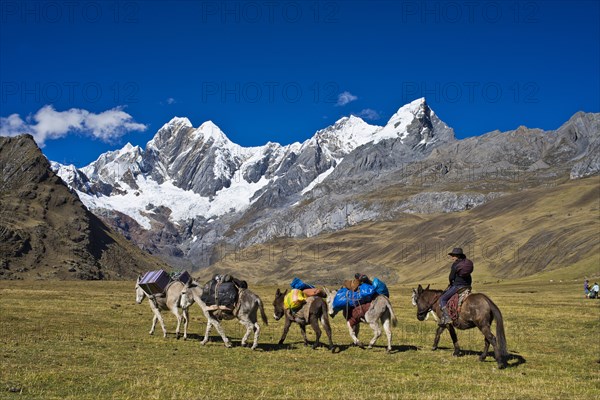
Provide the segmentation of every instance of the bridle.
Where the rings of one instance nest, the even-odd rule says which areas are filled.
[[[433,297],[433,301],[429,304],[426,310],[422,312],[417,312],[417,316],[423,316],[427,315],[428,312],[432,311],[432,309],[435,303],[438,302],[440,297],[442,296],[443,292],[442,292]],[[417,295],[420,297],[421,294]]]

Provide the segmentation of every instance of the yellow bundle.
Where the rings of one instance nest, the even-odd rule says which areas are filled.
[[[284,298],[284,309],[296,309],[301,307],[306,301],[306,296],[302,290],[296,289],[292,289]]]

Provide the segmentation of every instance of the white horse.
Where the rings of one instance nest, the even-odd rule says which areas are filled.
[[[181,292],[184,286],[183,282],[177,281],[171,282],[166,288],[164,293],[159,295],[149,295],[139,286],[140,278],[138,275],[136,286],[136,303],[140,304],[146,296],[149,300],[150,307],[154,314],[151,328],[149,334],[153,335],[155,330],[156,322],[159,320],[163,331],[163,336],[167,337],[167,331],[160,311],[170,310],[175,315],[177,319],[176,338],[179,339],[180,335],[180,328],[182,318],[184,322],[184,340],[187,339],[187,329],[189,318],[188,308],[180,305]],[[181,314],[178,312],[180,307],[183,309]]]
[[[219,321],[215,316],[215,312],[237,318],[240,323],[246,327],[246,332],[241,341],[241,345],[245,347],[250,334],[254,329],[254,339],[252,349],[256,349],[261,329],[258,323],[258,311],[260,311],[262,320],[268,326],[268,321],[264,309],[263,304],[259,296],[247,289],[240,289],[238,301],[233,310],[229,312],[222,310],[215,310],[205,304],[202,300],[203,289],[196,281],[189,281],[183,288],[181,292],[181,303],[182,307],[190,307],[195,301],[200,306],[207,320],[207,324],[205,336],[201,343],[203,345],[208,342],[211,327],[214,326],[223,340],[226,347],[232,347],[230,340],[226,336],[222,327]]]
[[[417,299],[418,295],[417,290],[413,288],[412,291],[412,297],[411,302],[412,300],[412,305],[416,307],[417,305]],[[436,323],[439,322],[439,319],[435,312],[432,310],[430,310],[428,314],[427,312],[425,319],[423,320],[427,320],[431,314],[433,317]]]
[[[387,296],[379,295],[372,301],[370,307],[359,321],[368,323],[374,333],[374,335],[367,348],[371,349],[382,333],[380,322],[382,324],[387,337],[387,352],[391,351],[392,334],[390,324],[395,327],[397,324],[397,320],[390,302]],[[327,296],[327,301],[329,313],[333,319],[338,311],[334,311],[333,302],[336,292],[325,288]],[[349,321],[347,322],[348,329],[354,344],[362,348],[363,345],[357,337],[358,329],[358,324],[354,327],[351,326]]]

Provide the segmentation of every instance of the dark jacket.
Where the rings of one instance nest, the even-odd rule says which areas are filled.
[[[470,260],[466,259],[459,259],[453,263],[451,267],[451,271],[449,277],[450,286],[463,287],[467,286],[471,286],[472,280],[471,273],[473,270],[473,264]]]

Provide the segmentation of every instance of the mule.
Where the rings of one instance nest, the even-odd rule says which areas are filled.
[[[447,325],[438,325],[432,349],[437,350],[441,334],[447,328],[453,341],[454,349],[454,356],[460,355],[460,349],[456,333],[455,327],[462,330],[478,327],[485,339],[483,352],[478,359],[483,362],[487,356],[490,344],[493,346],[496,361],[500,370],[506,367],[508,354],[502,314],[499,309],[491,299],[482,293],[472,293],[463,301],[458,318],[455,322]],[[416,290],[417,315],[418,321],[423,321],[429,311],[434,311],[439,319],[443,315],[439,303],[439,299],[444,291],[429,289],[429,285],[424,289],[420,284]],[[496,336],[492,335],[491,325],[494,320],[496,321]]]
[[[148,334],[153,335],[155,330],[156,322],[160,322],[164,337],[167,337],[167,331],[160,311],[170,310],[177,318],[176,339],[180,339],[180,329],[182,318],[184,322],[184,340],[187,339],[187,329],[189,318],[188,308],[180,305],[181,292],[184,286],[183,282],[177,281],[171,282],[166,288],[164,294],[156,295],[149,295],[141,288],[139,284],[141,277],[138,276],[135,289],[136,291],[136,303],[140,305],[145,298],[149,298],[150,307],[154,314],[151,328]],[[179,313],[179,308],[182,308],[182,314]]]
[[[287,289],[283,292],[277,289],[273,303],[274,309],[274,318],[276,321],[285,316],[284,328],[281,338],[277,344],[282,345],[284,342],[290,327],[293,322],[297,323],[300,327],[304,341],[304,345],[308,347],[308,341],[306,333],[306,325],[310,324],[316,335],[316,339],[312,347],[315,350],[319,345],[322,331],[319,326],[320,321],[328,337],[329,346],[329,350],[334,350],[332,338],[332,333],[329,321],[327,304],[322,297],[314,296],[308,298],[306,303],[299,309],[293,313],[288,309],[284,309],[284,298],[287,293]]]
[[[382,324],[387,338],[387,353],[391,351],[392,334],[390,325],[396,328],[397,324],[397,320],[390,302],[387,296],[379,295],[371,302],[369,308],[359,322],[367,322],[373,331],[374,335],[367,348],[371,349],[382,333],[381,326]],[[359,324],[357,324],[353,328],[347,320],[347,325],[349,332],[354,344],[364,349],[364,346],[358,338]],[[330,315],[333,319],[338,311],[334,311],[333,302],[336,292],[325,289],[327,296],[327,303]],[[345,317],[348,319],[347,311],[344,310]]]
[[[181,292],[182,297],[181,300],[182,307],[189,307],[195,302],[200,306],[207,320],[207,325],[204,339],[200,342],[203,346],[209,339],[210,329],[214,326],[228,348],[232,347],[231,343],[225,334],[220,322],[214,315],[218,311],[221,315],[225,314],[228,317],[237,318],[240,323],[246,327],[246,332],[242,338],[241,345],[245,348],[248,338],[254,329],[253,350],[257,348],[261,329],[258,323],[258,311],[260,311],[262,320],[268,326],[268,320],[264,310],[263,304],[259,296],[247,289],[239,289],[239,296],[238,301],[234,308],[231,312],[225,312],[222,310],[215,310],[208,306],[202,300],[203,289],[196,281],[189,281],[183,288]]]

